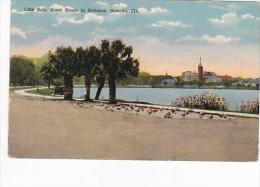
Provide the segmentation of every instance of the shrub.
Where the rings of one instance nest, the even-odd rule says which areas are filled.
[[[203,92],[203,93],[199,95],[182,97],[176,99],[175,102],[172,103],[172,106],[181,107],[195,108],[199,109],[214,110],[224,111],[227,110],[227,105],[224,98],[222,97],[220,97],[213,93],[209,92]]]
[[[253,101],[242,101],[239,106],[240,107],[240,111],[246,113],[260,114],[259,113],[259,100],[258,98]]]

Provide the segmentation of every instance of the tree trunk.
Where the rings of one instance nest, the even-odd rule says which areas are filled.
[[[109,80],[109,97],[110,103],[116,103],[116,84],[115,79],[110,77]]]
[[[88,101],[90,100],[90,92],[91,84],[91,80],[90,76],[86,75],[85,78],[85,85],[86,91],[85,100]]]
[[[67,100],[72,100],[73,96],[73,77],[69,75],[65,75],[67,76],[64,76],[64,99]]]
[[[95,100],[98,100],[101,93],[103,86],[104,88],[105,80],[105,76],[102,76],[101,78],[100,76],[98,88],[96,93]]]

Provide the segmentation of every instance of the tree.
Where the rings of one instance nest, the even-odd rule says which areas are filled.
[[[115,40],[110,43],[109,41],[105,40],[103,40],[101,46],[101,59],[104,69],[104,71],[107,75],[109,87],[109,99],[111,103],[115,103],[116,101],[116,80],[124,79],[129,76],[137,76],[139,71],[139,63],[137,59],[135,59],[131,56],[133,52],[133,50],[131,46],[125,46],[121,40]]]
[[[85,83],[86,91],[85,100],[90,100],[90,94],[91,82],[95,75],[95,68],[98,64],[99,66],[100,58],[100,51],[97,47],[93,46],[89,46],[91,47],[84,49],[81,47],[76,50],[77,61],[80,65],[79,70],[80,68],[79,73],[80,75],[84,75],[85,79]]]
[[[98,100],[102,90],[105,84],[106,76],[105,70],[103,65],[102,64],[97,68],[96,73],[97,71],[96,77],[96,81],[98,84],[98,86],[95,97],[95,100]]]
[[[49,63],[52,64],[53,68],[52,75],[53,76],[57,78],[62,78],[64,83],[64,99],[67,100],[72,100],[73,92],[73,76],[76,74],[77,70],[76,57],[75,53],[71,47],[57,47],[55,53],[49,52],[48,57],[49,55]]]
[[[53,84],[54,84],[54,79],[59,77],[55,71],[55,67],[54,63],[52,63],[48,61],[47,61],[43,63],[40,71],[41,76],[43,80],[43,82],[47,84],[48,88],[50,88],[50,85]]]
[[[97,72],[96,79],[98,83],[98,86],[96,94],[95,99],[98,100],[102,90],[104,86],[107,75],[107,71],[109,62],[110,61],[112,60],[112,56],[110,52],[109,45],[110,47],[110,42],[107,40],[102,40],[101,44],[101,48],[100,53],[101,51],[100,58],[100,64],[96,70]]]
[[[34,85],[35,81],[35,66],[32,61],[32,60],[23,56],[12,56],[10,60],[10,83],[17,86],[20,85]]]

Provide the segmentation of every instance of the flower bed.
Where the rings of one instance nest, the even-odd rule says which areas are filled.
[[[210,110],[226,111],[227,109],[227,105],[224,98],[222,97],[220,97],[213,93],[209,92],[203,92],[203,93],[199,95],[182,97],[176,99],[175,102],[172,103],[172,106],[179,107],[184,107],[201,109]]]
[[[240,111],[246,113],[260,114],[259,113],[259,99],[257,98],[256,100],[252,101],[242,101],[239,106],[240,106]]]

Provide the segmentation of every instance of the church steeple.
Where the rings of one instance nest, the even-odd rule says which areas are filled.
[[[166,79],[168,77],[167,68],[166,69]]]
[[[203,67],[201,62],[201,58],[200,56],[200,61],[198,67],[198,79],[199,81],[203,81]]]
[[[202,67],[201,58],[203,57],[200,57],[199,67]]]

